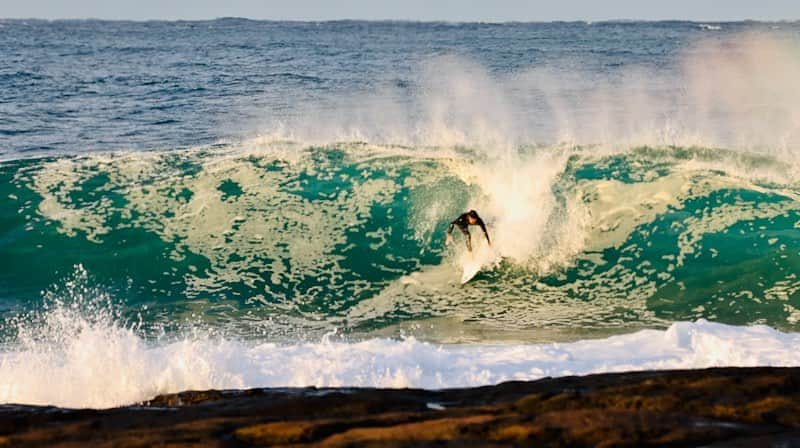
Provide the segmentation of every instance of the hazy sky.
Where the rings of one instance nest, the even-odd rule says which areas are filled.
[[[139,20],[148,19],[206,19],[229,16],[263,19],[319,20],[338,19],[398,19],[464,21],[512,21],[589,20],[618,19],[684,19],[705,21],[753,19],[770,20],[800,20],[800,0],[543,0],[280,0],[19,0],[0,0],[0,18],[94,18]]]

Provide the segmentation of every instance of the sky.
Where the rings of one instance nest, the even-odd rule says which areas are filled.
[[[618,19],[661,20],[672,19],[707,21],[718,21],[752,19],[757,20],[800,20],[800,0],[517,0],[223,0],[0,0],[0,18],[39,18],[46,19],[81,18],[120,19],[124,20],[179,19],[191,20],[224,17],[243,17],[255,19],[288,20],[325,20],[348,19],[385,20],[503,21],[601,20]]]

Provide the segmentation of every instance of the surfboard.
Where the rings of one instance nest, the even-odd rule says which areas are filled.
[[[482,268],[483,264],[478,261],[472,261],[468,262],[462,266],[463,272],[462,270],[461,283],[462,285],[466,283],[472,279]]]
[[[468,282],[483,269],[487,267],[496,265],[499,261],[499,257],[492,247],[483,240],[474,245],[472,252],[464,251],[459,258],[459,263],[462,269],[461,283],[462,285]]]

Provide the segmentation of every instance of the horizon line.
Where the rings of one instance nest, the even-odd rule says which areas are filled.
[[[38,21],[47,22],[70,21],[132,22],[210,22],[224,20],[243,20],[257,22],[321,23],[350,22],[397,23],[432,23],[467,24],[531,24],[554,23],[584,23],[588,24],[599,23],[643,23],[679,22],[700,24],[707,23],[791,23],[800,22],[800,18],[784,19],[763,19],[751,18],[729,19],[645,19],[627,18],[599,19],[595,20],[587,19],[520,20],[459,20],[437,19],[402,19],[394,18],[370,19],[348,18],[314,19],[275,19],[253,18],[238,16],[221,16],[213,18],[184,19],[178,18],[144,18],[130,19],[90,17],[43,18],[39,17],[0,17],[0,21]]]

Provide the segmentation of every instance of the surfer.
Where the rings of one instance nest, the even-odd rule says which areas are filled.
[[[464,235],[467,249],[471,252],[471,236],[468,227],[471,225],[478,225],[483,232],[489,245],[492,245],[485,225],[483,221],[475,210],[471,210],[462,214],[455,220],[451,222],[446,235],[446,242],[450,242],[452,238],[451,233],[456,225]]]

